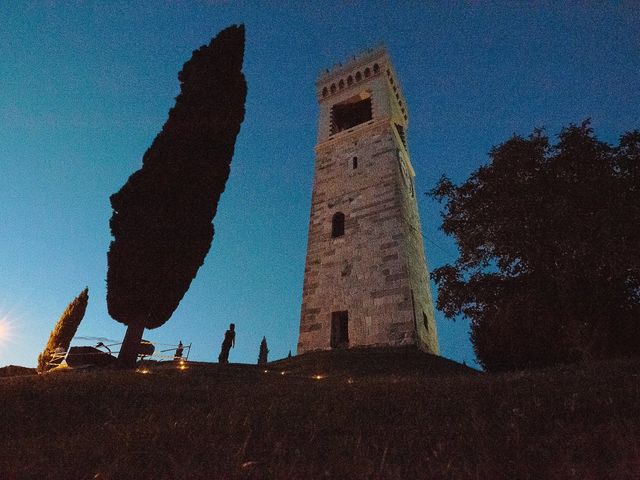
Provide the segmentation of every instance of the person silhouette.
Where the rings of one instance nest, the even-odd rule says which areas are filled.
[[[182,359],[183,353],[183,345],[181,341],[182,340],[180,340],[175,352],[174,359],[174,361],[178,361]]]
[[[235,346],[235,324],[231,323],[228,330],[225,333],[224,339],[221,347],[221,351],[218,359],[219,363],[224,364],[228,363],[229,350]]]

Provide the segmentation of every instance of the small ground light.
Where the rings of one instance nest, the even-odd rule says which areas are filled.
[[[279,373],[281,373],[281,375],[285,375],[285,373],[287,372],[283,371]]]
[[[141,369],[135,370],[139,373],[146,374],[150,373],[150,371],[148,369],[144,368],[145,369]]]
[[[354,382],[355,381],[351,378],[348,378],[347,381],[348,384],[353,384]]]
[[[318,375],[314,375],[312,378],[316,380],[320,380],[324,378],[326,378],[322,375],[316,374]]]
[[[268,370],[264,370],[263,373],[268,373]]]

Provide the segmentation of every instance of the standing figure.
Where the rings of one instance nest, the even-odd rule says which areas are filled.
[[[174,359],[174,361],[178,361],[182,360],[183,352],[183,345],[181,341],[182,340],[180,340],[175,352]]]
[[[219,357],[218,356],[219,363],[224,364],[228,363],[229,350],[235,346],[235,324],[231,323],[228,330],[225,333],[224,339],[221,347],[221,351]]]

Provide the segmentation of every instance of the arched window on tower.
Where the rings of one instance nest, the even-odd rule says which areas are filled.
[[[347,78],[347,85],[350,86],[353,84],[353,78],[350,74]]]
[[[362,77],[362,74],[358,71],[355,76],[355,79],[357,82],[361,81]]]
[[[365,78],[368,78],[370,76],[370,72],[371,73],[369,68],[367,68],[369,67],[365,68],[364,73]]]
[[[322,96],[325,97],[328,95],[328,91],[327,87],[324,87],[322,91]]]
[[[334,84],[332,84],[330,88],[331,93],[334,94],[336,91],[336,85]]]
[[[344,235],[344,230],[345,216],[342,212],[338,212],[333,215],[332,222],[332,238],[336,238]]]
[[[342,80],[340,80],[338,85],[339,89],[343,89],[344,87],[344,80],[340,79]]]
[[[377,63],[373,65],[373,70],[374,74],[377,74],[379,71],[379,66]]]

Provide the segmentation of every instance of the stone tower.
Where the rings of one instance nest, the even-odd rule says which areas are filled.
[[[429,285],[414,184],[414,174],[406,143],[408,111],[398,80],[385,49],[381,47],[357,57],[320,75],[315,87],[320,109],[311,212],[310,216],[298,352],[360,346],[405,345],[417,344],[422,350],[437,354],[439,350],[433,306]]]

